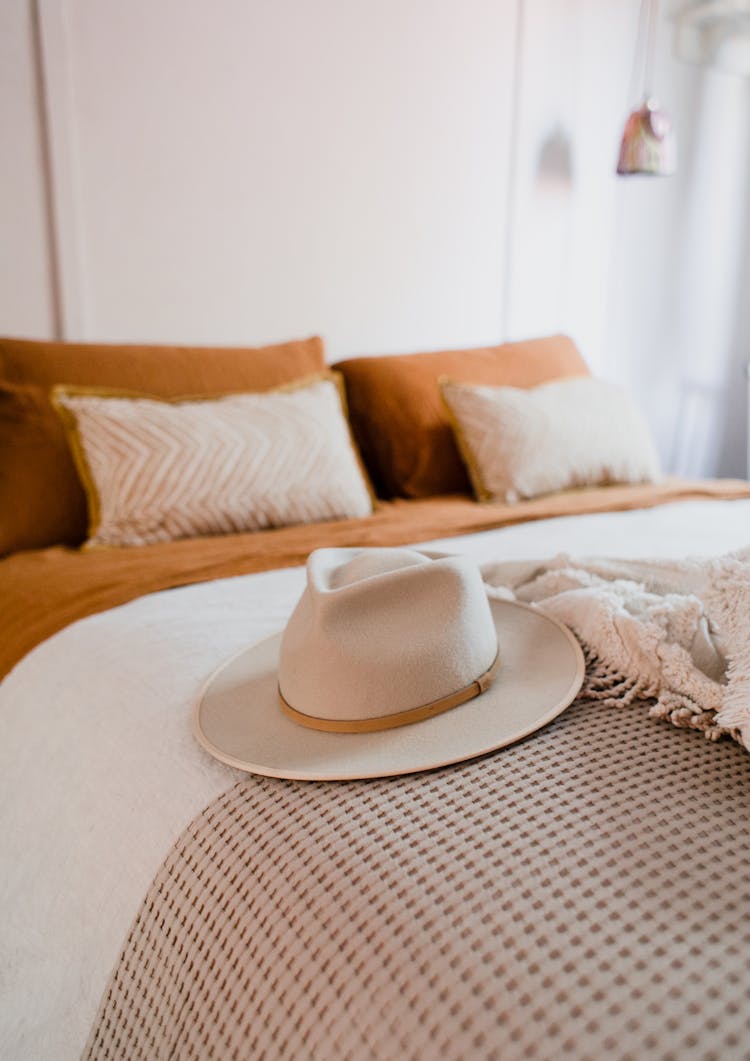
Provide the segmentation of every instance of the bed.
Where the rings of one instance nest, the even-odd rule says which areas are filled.
[[[536,1058],[746,1057],[748,1036],[750,856],[747,750],[737,740],[706,741],[700,734],[651,719],[640,701],[623,710],[580,700],[537,734],[500,752],[432,772],[360,781],[312,783],[242,774],[208,756],[192,737],[191,719],[202,683],[231,654],[283,627],[303,587],[307,554],[321,546],[411,545],[467,555],[482,565],[558,555],[659,559],[725,554],[748,546],[750,490],[745,482],[661,482],[568,488],[519,502],[474,502],[454,452],[445,493],[422,449],[409,469],[411,493],[382,502],[372,514],[242,533],[214,534],[119,548],[80,549],[81,511],[47,516],[48,538],[8,549],[0,563],[2,622],[0,857],[3,917],[0,1052],[9,1058],[89,1057]],[[65,382],[133,389],[132,380],[94,378],[85,351],[3,344],[5,393],[40,415],[38,389]],[[360,424],[357,439],[380,496],[394,490],[387,475],[404,474],[403,427],[379,464],[377,424]],[[256,384],[258,379],[201,379],[190,389],[217,393]],[[352,421],[373,408],[347,376]],[[43,380],[21,378],[20,363],[33,363]],[[311,365],[294,364],[291,376],[305,376]],[[142,364],[171,356],[151,350]],[[40,512],[31,531],[43,537]],[[137,389],[159,393],[152,379]]]

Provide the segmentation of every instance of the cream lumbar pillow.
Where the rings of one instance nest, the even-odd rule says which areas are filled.
[[[619,387],[587,376],[553,381],[528,389],[471,385],[441,379],[441,393],[478,499],[512,502],[568,488],[616,483],[639,483],[655,481],[660,477],[658,458],[648,427],[627,393]]]
[[[182,538],[256,530],[292,524],[365,516],[373,512],[372,494],[355,451],[336,376],[327,374],[269,392],[234,394],[212,399],[168,400],[59,387],[53,391],[53,402],[63,418],[89,501],[89,546],[136,546]]]

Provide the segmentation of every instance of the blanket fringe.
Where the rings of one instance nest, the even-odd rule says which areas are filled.
[[[578,638],[586,659],[586,678],[579,698],[612,707],[625,707],[645,702],[650,717],[664,720],[676,727],[698,730],[711,742],[728,736],[750,750],[750,548],[711,560],[702,559],[667,561],[580,559],[561,554],[547,561],[505,562],[484,565],[481,572],[493,595],[525,602],[567,626]]]
[[[706,710],[687,696],[680,696],[665,690],[659,691],[652,683],[640,678],[624,675],[600,658],[586,646],[582,644],[586,666],[586,675],[579,696],[579,700],[594,702],[610,707],[626,708],[637,702],[649,702],[649,716],[666,721],[679,728],[689,728],[701,731],[707,740],[715,741],[728,736],[742,745],[742,737],[739,729],[726,728],[716,722],[716,711]]]

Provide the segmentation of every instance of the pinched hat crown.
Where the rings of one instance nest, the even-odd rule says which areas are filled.
[[[352,732],[389,728],[427,718],[480,694],[494,678],[498,657],[496,629],[478,567],[465,557],[453,556],[433,559],[414,549],[320,549],[310,555],[307,566],[307,585],[284,631],[280,650],[278,679],[281,704],[296,721],[315,729]]]

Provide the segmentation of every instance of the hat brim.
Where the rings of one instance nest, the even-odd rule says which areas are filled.
[[[585,669],[583,653],[573,634],[559,622],[521,603],[490,599],[490,605],[498,636],[500,667],[494,682],[484,693],[455,708],[424,721],[373,733],[330,733],[307,729],[288,718],[280,708],[277,692],[277,671],[281,633],[241,651],[219,667],[209,678],[200,695],[194,714],[194,734],[202,746],[214,757],[231,766],[260,775],[302,780],[350,780],[391,776],[424,771],[470,759],[510,745],[548,724],[572,702],[581,687]]]

